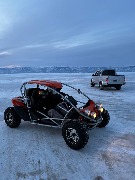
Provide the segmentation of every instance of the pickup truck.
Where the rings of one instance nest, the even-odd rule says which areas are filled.
[[[91,87],[95,87],[93,86],[98,85],[100,89],[100,90],[104,88],[105,87],[113,87],[117,89],[118,90],[120,90],[122,85],[126,84],[125,83],[125,76],[123,75],[117,75],[116,71],[113,69],[107,69],[105,70],[97,70],[93,75],[92,73],[91,83]]]

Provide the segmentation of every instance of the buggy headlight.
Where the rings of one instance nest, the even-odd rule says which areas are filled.
[[[100,107],[99,110],[101,112],[103,112],[104,108],[103,110],[103,107]]]
[[[102,105],[102,104],[98,105],[97,106],[98,110],[102,113],[104,109]]]
[[[89,117],[91,112],[89,110],[85,110],[85,115],[86,113]]]
[[[85,110],[85,113],[90,117],[94,118],[95,119],[97,115],[96,114],[95,112],[92,112],[88,110]]]
[[[95,112],[91,112],[90,115],[92,117],[95,119],[96,117],[96,113]]]

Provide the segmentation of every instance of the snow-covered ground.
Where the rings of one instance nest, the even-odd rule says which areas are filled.
[[[120,91],[113,89],[99,90],[99,87],[90,88],[90,82],[91,74],[17,74],[7,75],[1,74],[0,77],[0,179],[3,180],[70,180],[114,180],[135,180],[135,72],[131,73],[120,73],[126,75],[126,85],[124,85]],[[33,125],[23,121],[19,127],[15,129],[12,129],[6,126],[4,122],[3,115],[4,110],[11,105],[11,98],[20,95],[19,89],[22,83],[31,79],[51,79],[61,81],[72,85],[80,89],[88,95],[95,101],[103,104],[105,108],[109,111],[111,118],[110,122],[107,127],[101,129],[97,128],[89,132],[89,142],[83,149],[76,151],[69,148],[66,144],[61,134],[61,129]]]

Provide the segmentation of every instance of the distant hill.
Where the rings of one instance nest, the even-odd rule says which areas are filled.
[[[25,73],[92,73],[96,71],[98,69],[116,69],[117,72],[135,72],[135,66],[127,66],[125,67],[43,67],[39,68],[29,67],[0,67],[0,74],[8,74]]]

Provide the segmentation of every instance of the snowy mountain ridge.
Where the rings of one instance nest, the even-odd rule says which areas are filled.
[[[27,67],[13,66],[9,66],[7,67],[0,67],[0,74],[8,74],[25,73],[92,73],[96,71],[98,69],[116,69],[117,72],[135,72],[135,66],[131,66],[115,67],[73,67],[75,66],[71,67],[67,66],[68,67],[55,67],[57,66],[51,67],[38,67],[40,68],[32,67]]]

